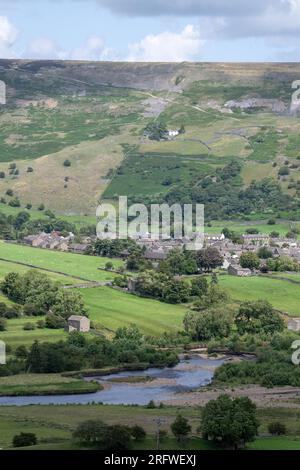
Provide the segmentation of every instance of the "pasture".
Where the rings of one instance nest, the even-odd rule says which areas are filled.
[[[96,281],[103,282],[112,280],[115,274],[101,270],[97,268],[104,268],[109,258],[96,257],[80,255],[52,250],[47,250],[14,244],[5,243],[0,240],[0,257],[8,261],[21,262],[27,265],[43,269],[48,269],[58,273],[73,277],[76,276],[89,281]],[[123,263],[121,260],[115,259],[112,261],[115,267],[120,267]]]
[[[265,278],[260,276],[250,277],[240,277],[225,275],[219,277],[220,286],[224,288],[229,293],[233,300],[244,301],[253,301],[262,299],[268,301],[277,309],[291,316],[300,316],[300,285],[294,284],[284,280]]]
[[[101,288],[85,289],[80,291],[84,299],[89,312],[90,319],[96,323],[98,328],[113,332],[119,327],[127,327],[134,324],[145,334],[157,336],[165,332],[176,332],[182,328],[182,321],[188,307],[184,305],[173,305],[157,301],[157,300],[143,298],[107,287],[99,287]]]

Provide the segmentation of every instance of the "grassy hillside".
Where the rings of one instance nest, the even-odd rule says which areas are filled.
[[[170,332],[175,332],[182,329],[182,320],[188,308],[183,305],[173,305],[164,303],[151,299],[142,298],[131,294],[127,294],[107,287],[92,289],[85,289],[81,291],[86,304],[89,310],[89,317],[96,323],[99,328],[111,331],[115,331],[119,327],[129,326],[133,324],[137,325],[143,333],[156,336],[163,334],[165,331]]]
[[[58,273],[62,273],[70,277],[75,276],[91,281],[95,281],[104,282],[114,279],[114,274],[103,270],[108,259],[99,257],[87,256],[42,249],[29,247],[21,245],[11,244],[0,241],[0,257],[6,261],[21,262],[31,267],[32,266],[43,269],[48,269]],[[113,263],[116,268],[124,263],[116,258]]]
[[[252,277],[246,278],[226,275],[224,276],[220,276],[220,285],[225,288],[234,300],[247,301],[259,300],[263,299],[269,301],[275,308],[292,316],[300,316],[300,285],[294,284],[287,281],[276,279],[272,279],[260,277]]]
[[[0,79],[6,82],[8,89],[8,100],[0,115],[0,171],[5,171],[5,178],[0,179],[0,195],[10,201],[5,195],[7,189],[13,189],[23,207],[29,202],[36,208],[42,202],[49,208],[65,214],[94,214],[97,202],[102,195],[109,198],[122,194],[147,196],[152,198],[165,194],[170,188],[185,184],[195,186],[200,178],[235,158],[243,164],[242,183],[248,184],[254,179],[270,176],[277,180],[278,169],[289,159],[290,174],[280,182],[284,191],[293,196],[297,195],[294,183],[298,181],[299,117],[289,115],[292,81],[298,78],[300,73],[299,64],[220,64],[134,64],[106,63],[1,61]],[[170,142],[154,142],[143,137],[143,131],[148,123],[157,120],[163,120],[169,129],[175,129],[184,124],[186,132]],[[238,106],[250,97],[258,100],[253,107],[242,109]],[[17,172],[9,170],[9,163],[16,163]],[[65,160],[70,160],[71,166],[64,166]],[[235,108],[228,105],[230,100],[235,102]],[[27,172],[29,166],[34,172]]]

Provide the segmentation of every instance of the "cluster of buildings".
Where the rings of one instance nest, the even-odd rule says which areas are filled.
[[[215,247],[220,253],[224,259],[223,269],[228,271],[229,274],[237,276],[249,276],[253,274],[251,270],[240,267],[239,261],[241,254],[245,252],[251,252],[256,253],[262,247],[267,247],[272,253],[274,257],[287,256],[299,262],[300,264],[300,245],[298,241],[293,239],[277,238],[271,238],[266,234],[246,234],[241,237],[242,243],[238,244],[226,238],[224,234],[204,234],[204,247]],[[191,241],[186,239],[176,240],[172,239],[166,240],[153,240],[146,236],[135,240],[137,244],[145,248],[145,259],[151,261],[154,265],[166,259],[171,250],[176,249],[181,249]]]
[[[242,244],[235,243],[230,240],[225,238],[224,234],[207,234],[205,237],[205,245],[217,248],[224,259],[223,269],[227,269],[229,274],[239,276],[249,276],[253,274],[249,269],[242,268],[239,263],[239,260],[242,253],[247,252],[257,253],[261,247],[267,247],[274,257],[287,256],[294,259],[300,263],[300,245],[298,241],[293,239],[277,238],[270,238],[270,236],[266,234],[246,234],[241,236]]]
[[[89,244],[90,240],[86,239],[84,243],[74,243],[74,239],[75,237],[73,233],[69,233],[67,236],[63,236],[60,232],[56,231],[52,231],[51,233],[42,232],[38,234],[25,236],[23,239],[23,243],[30,246],[39,248],[56,250],[65,252],[69,251],[74,253],[83,254],[86,250]]]

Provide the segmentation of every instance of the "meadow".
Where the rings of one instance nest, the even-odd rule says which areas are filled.
[[[47,250],[20,245],[7,243],[0,241],[0,258],[7,260],[5,261],[21,262],[29,266],[33,266],[42,269],[48,269],[60,274],[64,274],[71,277],[75,276],[88,281],[96,281],[103,282],[112,280],[115,277],[113,273],[101,270],[109,260],[106,258],[80,255],[52,250]],[[113,263],[115,268],[122,266],[123,262],[114,258]]]
[[[33,330],[24,331],[24,324],[29,323],[36,324],[39,320],[43,320],[45,317],[22,317],[15,319],[11,319],[7,321],[7,327],[6,331],[0,332],[0,339],[6,343],[10,347],[14,350],[20,345],[24,345],[30,347],[34,341],[47,342],[54,342],[67,339],[67,333],[62,329],[40,329],[36,328]],[[8,302],[5,300],[6,304]]]
[[[105,330],[109,332],[115,331],[119,327],[127,327],[134,324],[145,334],[157,336],[165,332],[176,332],[182,328],[182,321],[188,307],[184,305],[173,305],[161,302],[151,299],[144,298],[129,294],[107,287],[99,287],[101,288],[84,289],[80,291],[84,299],[89,312],[90,319],[96,324],[98,329]]]
[[[279,233],[281,237],[284,237],[290,230],[293,225],[296,225],[291,221],[285,220],[281,220],[277,221],[275,225],[269,225],[267,220],[254,220],[244,221],[234,220],[212,221],[209,226],[205,226],[205,233],[221,233],[224,228],[232,230],[241,235],[245,233],[247,229],[257,229],[261,233],[265,234],[269,234],[274,231]],[[269,219],[273,218],[271,214]]]
[[[262,299],[268,301],[277,309],[291,316],[300,316],[300,285],[294,284],[284,280],[265,278],[261,276],[247,277],[246,278],[226,275],[219,277],[220,286],[224,288],[230,295],[233,300],[244,301],[253,301]]]
[[[5,377],[0,377],[0,396],[47,395],[58,395],[80,393],[92,393],[98,391],[101,387],[94,382],[88,382],[81,379],[76,379],[69,377],[64,377],[59,374],[32,374],[28,373],[26,374],[21,374]]]
[[[171,434],[170,426],[180,412],[187,418],[192,427],[192,435],[183,449],[195,449],[203,450],[214,449],[213,445],[201,439],[197,433],[197,428],[200,423],[200,407],[178,407],[166,406],[162,408],[148,409],[144,407],[132,406],[91,404],[86,406],[76,405],[39,405],[21,407],[7,406],[0,406],[0,447],[8,449],[11,445],[13,436],[19,433],[22,425],[22,432],[33,432],[38,436],[39,444],[30,449],[35,450],[74,449],[78,448],[71,439],[71,433],[80,422],[91,419],[100,419],[109,424],[138,425],[144,427],[148,435],[145,442],[137,444],[136,449],[155,449],[155,442],[156,422],[159,417],[162,422],[162,428],[168,432],[168,436],[161,444],[161,449],[174,450],[181,448]],[[269,449],[280,450],[299,450],[300,446],[299,434],[298,409],[269,409],[258,409],[258,413],[261,424],[259,431],[260,435],[254,442],[247,445],[249,449],[265,450]],[[288,434],[282,437],[269,437],[265,431],[267,423],[279,418],[284,419],[287,424]]]

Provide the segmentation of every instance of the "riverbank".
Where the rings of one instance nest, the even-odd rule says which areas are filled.
[[[246,386],[224,387],[208,386],[195,391],[177,393],[176,395],[171,398],[166,400],[162,400],[163,403],[174,406],[195,406],[197,405],[201,407],[207,404],[210,400],[215,399],[222,394],[227,394],[234,398],[241,397],[249,397],[258,407],[279,408],[299,408],[300,400],[300,387],[288,387],[290,386],[268,388],[255,385],[244,385]]]

